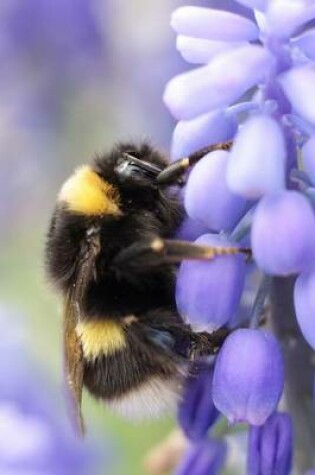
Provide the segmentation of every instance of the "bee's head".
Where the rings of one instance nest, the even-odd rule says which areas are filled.
[[[121,198],[122,206],[140,208],[154,207],[157,201],[161,199],[161,191],[156,181],[157,176],[167,166],[167,162],[163,155],[145,142],[138,145],[127,143],[119,144],[114,147],[111,152],[95,160],[93,168],[98,176],[115,187],[118,191]]]
[[[75,172],[63,185],[59,195],[59,201],[65,207],[71,211],[90,216],[107,215],[118,215],[132,209],[145,209],[156,210],[163,201],[165,207],[165,195],[158,185],[156,179],[159,173],[167,166],[167,162],[163,155],[144,142],[138,146],[129,143],[119,144],[113,148],[111,152],[95,159],[92,164],[79,167]]]

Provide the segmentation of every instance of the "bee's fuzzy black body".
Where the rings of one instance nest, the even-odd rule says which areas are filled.
[[[81,284],[79,299],[80,308],[77,334],[83,349],[83,383],[94,396],[118,405],[126,398],[133,400],[133,396],[142,390],[152,399],[146,402],[140,399],[140,405],[155,405],[153,399],[160,400],[161,406],[166,406],[171,392],[177,392],[184,361],[188,361],[193,343],[198,338],[178,315],[175,303],[175,266],[167,263],[159,265],[154,258],[129,258],[139,243],[150,242],[157,238],[173,238],[183,218],[183,208],[171,189],[159,189],[149,173],[134,166],[125,167],[123,158],[125,152],[138,159],[162,169],[168,165],[165,157],[145,143],[139,146],[132,144],[118,145],[108,154],[98,158],[89,166],[80,169],[66,182],[61,191],[49,230],[46,249],[47,272],[50,278],[65,296],[72,292],[82,279],[82,269],[87,261],[89,268]],[[168,385],[168,393],[163,400],[163,384]],[[133,412],[133,408],[117,407],[125,413]],[[149,407],[149,412],[154,414],[155,410]]]

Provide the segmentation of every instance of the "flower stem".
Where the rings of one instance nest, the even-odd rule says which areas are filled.
[[[263,275],[256,295],[251,314],[250,323],[250,328],[258,328],[261,322],[264,312],[265,303],[268,295],[269,295],[272,281],[272,277],[268,275]]]
[[[314,365],[314,352],[305,341],[298,327],[295,316],[293,298],[294,278],[277,278],[273,279],[271,291],[271,303],[272,321],[275,332],[282,346],[285,363],[286,380],[285,397],[286,403],[291,413],[294,422],[295,430],[295,462],[298,474],[303,472],[315,466],[315,405],[313,397]]]

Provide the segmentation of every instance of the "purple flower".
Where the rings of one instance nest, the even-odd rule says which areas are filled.
[[[297,31],[299,27],[301,27],[306,23],[315,18],[315,6],[312,0],[300,0],[292,2],[284,0],[269,1],[266,11],[266,30],[272,32],[273,36],[282,40],[286,40]]]
[[[186,453],[181,463],[175,472],[175,475],[217,475],[220,473],[223,466],[227,450],[225,445],[221,442],[209,439],[204,440],[204,441],[190,447]]]
[[[225,141],[232,138],[236,131],[237,125],[234,117],[221,110],[216,110],[192,120],[179,121],[174,131],[172,145],[172,157],[175,159],[181,158],[189,155],[194,151],[218,142]]]
[[[285,275],[297,273],[311,269],[315,267],[315,216],[311,206],[307,200],[302,194],[295,191],[286,191],[278,194],[266,197],[260,202],[255,213],[251,236],[252,246],[254,257],[258,265],[266,272],[272,274]]]
[[[281,79],[281,84],[287,97],[298,114],[315,126],[315,114],[314,109],[315,105],[312,92],[315,79],[315,65],[308,65],[295,68],[284,74]]]
[[[176,238],[179,239],[191,241],[194,241],[202,235],[207,234],[205,233],[209,232],[209,228],[203,223],[197,220],[193,219],[188,216],[186,216],[176,234]]]
[[[253,425],[262,425],[276,408],[283,390],[284,378],[284,371],[282,358],[278,343],[274,336],[270,332],[247,329],[240,329],[235,331],[227,338],[219,352],[215,366],[213,381],[213,401],[218,410],[224,414],[230,423],[241,422],[247,422]]]
[[[285,169],[286,151],[285,142],[281,126],[279,125],[277,121],[268,115],[254,115],[244,125],[237,136],[231,152],[227,169],[227,184],[233,192],[251,199],[259,198],[266,194],[275,192],[284,189],[285,185]]]
[[[289,475],[292,463],[293,441],[293,431],[291,417],[285,413],[274,413],[265,423],[263,426],[250,428],[249,435],[247,470],[248,475],[271,475],[275,474],[280,475]]]
[[[308,59],[315,60],[315,29],[313,28],[312,28],[303,33],[297,37],[293,38],[292,41],[295,46],[301,50],[303,54],[305,54]]]
[[[186,322],[193,326],[194,330],[213,330],[225,324],[235,315],[243,289],[246,269],[245,259],[243,255],[224,255],[209,261],[184,261],[181,265],[178,274],[176,288],[176,301],[178,310]],[[234,244],[222,236],[207,234],[197,239],[195,243],[204,244],[210,246],[219,246],[228,247]]]
[[[211,145],[217,137],[224,137],[223,128],[226,123],[227,138],[234,137],[230,153],[217,153],[203,158],[191,172],[185,192],[185,205],[187,213],[213,229],[229,231],[229,240],[247,242],[251,235],[254,266],[264,273],[283,276],[300,273],[295,288],[295,306],[299,325],[307,341],[315,348],[314,292],[315,252],[315,214],[314,210],[315,162],[315,105],[313,92],[315,80],[315,4],[313,0],[236,0],[247,12],[218,11],[221,2],[210,3],[214,8],[202,9],[191,7],[179,8],[172,16],[172,26],[178,35],[177,48],[187,61],[200,66],[170,80],[165,90],[164,100],[174,117],[179,120],[173,136],[174,157],[183,156],[207,145],[207,136]],[[252,430],[260,440],[277,440],[279,444],[263,442],[259,448],[264,468],[268,458],[271,468],[258,469],[257,473],[274,473],[271,466],[279,466],[279,473],[287,473],[291,449],[286,446],[288,458],[280,456],[283,439],[280,433],[281,422],[266,421],[276,409],[283,389],[284,379],[283,363],[277,340],[269,333],[252,329],[235,331],[228,337],[218,355],[213,377],[213,402],[230,421],[246,421],[253,425],[267,424],[262,429]],[[177,307],[187,322],[200,329],[231,323],[231,316],[237,312],[243,287],[235,277],[236,265],[226,268],[223,258],[211,263],[183,263],[178,274],[177,293]],[[257,326],[259,314],[269,291],[267,286],[264,291],[257,289],[252,308],[252,324]],[[245,215],[239,201],[257,200],[250,213]],[[270,445],[280,458],[269,457]]]
[[[312,3],[306,0],[300,0],[291,4],[284,0],[275,2],[242,0],[241,4],[254,9],[254,20],[235,13],[195,7],[181,7],[172,16],[172,26],[179,35],[178,40],[179,51],[190,61],[205,65],[173,78],[166,87],[164,99],[173,114],[180,120],[174,135],[176,157],[183,151],[191,152],[205,143],[208,129],[211,144],[216,126],[214,120],[207,123],[204,117],[225,117],[238,119],[239,112],[243,112],[244,124],[236,135],[233,147],[228,159],[228,164],[224,172],[226,179],[221,180],[231,191],[231,203],[224,209],[224,200],[218,199],[217,209],[221,209],[220,224],[228,222],[231,208],[236,207],[240,196],[253,199],[278,192],[293,184],[288,181],[290,169],[298,166],[296,149],[300,144],[294,141],[294,134],[310,131],[315,108],[312,101],[315,65],[309,58],[313,47],[311,30],[307,28],[307,22],[315,18],[315,12]],[[192,207],[202,199],[203,203],[211,202],[212,187],[206,191],[208,177],[205,172],[204,184],[198,180],[198,190],[192,190],[191,195],[200,195],[194,200],[186,199],[186,207],[192,216]],[[311,143],[305,148],[307,171],[312,169],[311,160]],[[198,206],[198,219],[206,222],[208,210]],[[184,137],[184,133],[178,133],[182,125],[191,122],[193,126]],[[246,99],[237,106],[230,104],[246,92]],[[291,35],[306,25],[306,31],[291,40]],[[290,125],[286,121],[286,116],[294,111]],[[194,137],[203,137],[200,141]]]
[[[209,64],[176,77],[169,82],[164,95],[164,100],[175,117],[179,119],[189,120],[213,110],[226,106],[238,99],[241,95],[264,79],[273,65],[273,60],[271,54],[259,46],[253,45],[247,45],[215,56]]]
[[[207,155],[195,165],[189,176],[185,192],[185,207],[188,214],[191,217],[205,223],[209,228],[218,231],[223,230],[230,230],[235,226],[246,209],[247,201],[243,198],[231,192],[226,183],[226,169],[228,165],[229,153],[222,151],[217,151]]]
[[[186,378],[182,398],[179,404],[178,417],[180,425],[186,436],[193,441],[199,441],[205,437],[209,429],[217,419],[219,414],[212,401],[212,388],[213,368],[208,364],[204,363],[200,363],[191,367],[189,376]]]
[[[311,273],[301,274],[296,281],[294,292],[294,298],[296,315],[300,328],[305,338],[311,346],[315,349],[315,272]]]
[[[204,38],[215,41],[245,42],[258,39],[259,30],[253,22],[241,16],[227,11],[213,10],[208,8],[189,6],[185,6],[176,10],[173,14],[171,20],[171,26],[177,33],[191,37]]]
[[[237,2],[241,4],[249,7],[264,11],[266,9],[268,0],[237,0]]]

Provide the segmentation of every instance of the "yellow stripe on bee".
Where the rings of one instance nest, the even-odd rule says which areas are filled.
[[[97,175],[89,166],[83,165],[77,169],[73,175],[64,183],[58,197],[58,201],[64,202],[69,210],[76,212],[94,216],[107,214],[116,215],[120,215],[119,202],[119,194],[117,189]]]
[[[76,327],[76,332],[81,341],[84,355],[88,360],[94,359],[99,356],[104,355],[110,355],[122,349],[126,346],[126,339],[123,327],[119,323],[112,321],[99,321],[79,322]]]

